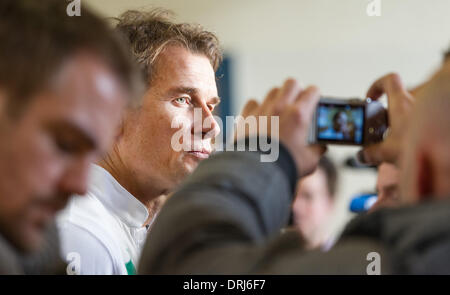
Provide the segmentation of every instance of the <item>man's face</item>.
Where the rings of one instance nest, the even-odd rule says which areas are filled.
[[[214,71],[207,57],[203,55],[192,53],[185,49],[177,46],[168,46],[159,56],[156,64],[155,73],[148,91],[143,99],[142,106],[137,110],[130,112],[127,116],[122,137],[118,145],[121,152],[121,156],[127,168],[131,170],[140,189],[163,190],[170,190],[197,167],[199,161],[207,158],[212,150],[212,139],[221,131],[212,116],[212,111],[219,102]],[[173,148],[172,139],[181,126],[171,127],[173,123],[184,121],[184,130],[193,144],[186,150],[177,151]],[[200,128],[194,128],[194,107],[202,114],[202,120],[195,118]],[[212,123],[207,126],[200,126],[205,119]]]
[[[6,98],[4,94],[0,96],[0,231],[14,246],[23,251],[29,251],[37,249],[42,241],[43,231],[59,209],[63,208],[71,194],[85,194],[89,164],[101,154],[106,152],[113,139],[126,99],[123,91],[110,71],[92,55],[80,54],[72,57],[64,64],[49,89],[36,94],[24,108],[19,117],[11,118],[6,112],[5,106]]]
[[[342,132],[346,129],[347,123],[347,116],[345,113],[341,112],[339,114],[334,121],[334,123],[333,127],[336,132]]]
[[[297,195],[293,205],[293,207],[295,222],[302,235],[311,242],[315,242],[317,235],[327,221],[331,213],[332,207],[332,197],[328,191],[327,186],[327,181],[326,176],[322,169],[318,169],[312,174],[302,179],[298,185]]]

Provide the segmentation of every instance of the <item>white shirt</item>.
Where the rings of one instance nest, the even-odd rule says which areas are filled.
[[[64,259],[68,260],[69,266],[75,274],[100,274],[104,275],[111,274],[135,274],[141,250],[145,241],[148,227],[143,226],[149,215],[147,208],[116,181],[109,172],[97,165],[92,165],[88,193],[84,196],[77,196],[73,197],[66,208],[57,218],[57,222],[61,240],[61,247]]]

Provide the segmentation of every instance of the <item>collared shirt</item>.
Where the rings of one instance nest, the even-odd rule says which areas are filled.
[[[93,165],[91,171],[88,192],[85,196],[77,196],[73,197],[64,211],[58,216],[57,220],[61,241],[63,256],[68,262],[68,272],[72,274],[135,274],[141,250],[146,238],[148,226],[143,226],[149,215],[148,211],[144,205],[119,184],[111,174],[99,166]]]

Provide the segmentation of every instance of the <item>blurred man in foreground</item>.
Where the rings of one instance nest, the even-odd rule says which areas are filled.
[[[116,29],[123,34],[129,42],[132,53],[144,71],[148,89],[137,106],[127,109],[112,149],[101,161],[91,167],[91,177],[86,198],[74,198],[59,220],[64,255],[74,252],[79,253],[81,265],[80,274],[135,274],[140,252],[150,226],[160,206],[156,202],[160,202],[159,196],[170,193],[185,177],[193,171],[201,160],[208,158],[213,149],[212,140],[220,131],[212,113],[219,102],[215,74],[221,59],[221,53],[216,36],[197,25],[172,23],[165,10],[158,9],[147,12],[128,11],[120,17]],[[180,130],[191,140],[191,144],[184,143],[183,150],[175,150],[172,140]],[[201,113],[201,118],[195,119],[194,111]],[[175,122],[183,122],[179,127]]]
[[[279,159],[273,163],[260,163],[257,152],[228,152],[217,155],[202,163],[167,203],[161,212],[144,250],[141,266],[141,273],[218,273],[223,274],[260,273],[283,274],[379,274],[394,273],[417,274],[450,274],[450,225],[447,221],[450,213],[450,154],[450,116],[450,65],[445,65],[423,88],[417,95],[413,114],[413,97],[407,91],[398,75],[390,74],[375,82],[366,96],[378,99],[384,92],[388,97],[391,134],[381,143],[365,148],[361,155],[362,160],[375,164],[385,161],[401,165],[401,201],[408,206],[395,209],[384,209],[358,217],[349,224],[338,242],[329,252],[305,251],[300,242],[291,235],[279,236],[279,230],[286,224],[296,181],[314,170],[320,156],[320,147],[307,147],[307,131],[320,94],[316,87],[301,89],[295,81],[289,80],[281,87],[271,91],[260,107],[254,101],[247,108],[247,115],[279,115],[280,132],[277,138],[281,143]],[[172,228],[169,234],[165,228]]]
[[[71,195],[85,193],[89,163],[108,151],[123,109],[128,100],[136,92],[135,71],[128,53],[116,35],[97,17],[85,9],[80,17],[69,18],[66,13],[67,2],[56,0],[1,0],[0,5],[0,244],[0,273],[23,273],[19,256],[40,251],[44,246],[53,247],[45,253],[50,256],[58,256],[57,241],[55,237],[49,240],[57,244],[46,245],[44,235],[51,225],[57,211],[63,208]]]

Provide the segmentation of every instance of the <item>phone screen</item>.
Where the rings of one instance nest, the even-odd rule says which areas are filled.
[[[364,133],[364,127],[365,107],[362,105],[356,105],[325,103],[321,102],[318,106],[317,111],[317,119],[316,132],[318,141],[332,142],[346,144],[354,144],[358,145],[363,143]]]

